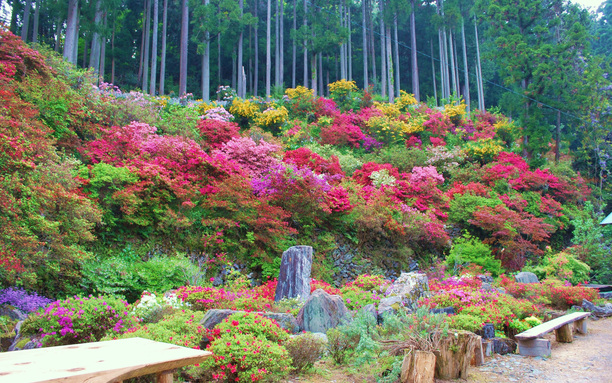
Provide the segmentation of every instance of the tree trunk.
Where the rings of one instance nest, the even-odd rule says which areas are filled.
[[[113,29],[111,39],[111,57],[112,55],[111,64],[111,84],[115,84],[115,59],[116,61],[115,52],[115,44],[116,24],[116,16],[113,21]]]
[[[275,37],[274,46],[275,50],[274,65],[274,71],[275,75],[274,81],[275,87],[279,87],[280,75],[280,39],[279,16],[279,0],[274,0],[276,8],[275,15]]]
[[[318,80],[317,75],[317,54],[313,52],[311,59],[311,82],[314,93],[316,95],[318,94],[317,85]]]
[[[151,55],[151,66],[150,89],[149,91],[150,95],[155,96],[156,92],[156,85],[157,65],[158,43],[158,34],[159,12],[159,0],[153,0],[153,23]]]
[[[143,74],[144,62],[144,51],[145,47],[146,29],[145,24],[146,26],[147,2],[149,0],[145,0],[144,3],[142,23],[141,42],[140,52],[139,65],[138,80],[138,84],[141,84]]]
[[[304,87],[308,88],[308,48],[307,46],[308,42],[306,38],[305,37],[303,44],[304,44],[303,51],[303,67],[304,71],[303,76],[303,83]],[[303,22],[303,26],[305,30],[307,27],[307,0],[304,0],[303,5],[304,15]]]
[[[83,68],[87,67],[87,62],[88,44],[87,37],[85,34],[84,39],[84,48],[82,60],[82,66]]]
[[[431,58],[432,69],[433,85],[433,89],[434,95],[435,105],[438,106],[437,83],[436,85],[436,73],[434,59],[433,42],[434,41],[430,40],[430,44],[431,54],[430,52]],[[416,93],[415,96],[416,98]]]
[[[461,26],[462,38],[463,57],[464,67],[464,79],[465,85],[464,83],[465,88],[464,95],[466,102],[467,114],[468,118],[470,117],[471,105],[470,91],[469,82],[469,73],[467,57],[466,40],[465,36],[464,19],[462,18]]]
[[[284,1],[286,0],[281,0],[280,5],[280,27],[279,25],[280,31],[280,45],[279,52],[280,50],[279,65],[279,86],[284,87]]]
[[[33,28],[32,41],[33,43],[37,43],[38,38],[39,20],[41,4],[41,0],[39,0],[36,4],[34,19]]]
[[[410,17],[411,41],[411,49],[412,83],[412,91],[417,101],[420,102],[420,92],[419,75],[417,55],[416,34],[416,24],[415,19],[416,5],[414,0],[412,0],[412,11]],[[434,77],[434,90],[435,88],[435,66],[433,71]],[[432,58],[433,61],[433,54]]]
[[[101,37],[98,31],[102,22],[103,12],[101,8],[101,0],[96,0],[96,7],[94,19],[94,32],[92,38],[90,59],[89,62],[89,68],[93,68],[95,74],[99,74],[99,66],[100,60],[101,46],[100,41]]]
[[[78,12],[78,0],[69,0],[68,7],[68,15],[67,20],[66,35],[64,45],[63,57],[68,61],[74,64],[76,64],[74,57],[75,46],[78,42],[76,39],[77,34]]]
[[[202,98],[204,102],[210,102],[210,35],[209,31],[205,31],[205,45],[204,50],[202,56],[202,71],[201,86]],[[205,0],[203,5],[208,6],[209,4],[209,0]]]
[[[387,25],[386,30],[386,52],[387,56],[386,60],[387,64],[387,70],[388,92],[388,102],[391,103],[394,101],[395,92],[394,94],[394,82],[393,63],[393,59],[391,39],[391,27]]]
[[[366,18],[366,0],[362,0],[362,37],[363,51],[362,49],[363,57],[363,90],[367,90],[369,82],[368,75],[368,45],[367,41]]]
[[[179,89],[179,96],[184,96],[187,92],[187,86],[188,50],[188,38],[189,16],[189,5],[188,0],[182,0],[182,8],[181,29],[180,52],[180,66]]]
[[[558,164],[560,159],[560,147],[561,125],[561,111],[557,110],[556,132],[555,143],[555,163]]]
[[[100,40],[100,57],[99,74],[98,78],[104,79],[105,71],[105,60],[106,52],[107,38],[103,35]],[[104,28],[106,31],[107,23],[107,15],[105,12],[104,16],[104,20],[103,22]]]
[[[394,88],[396,97],[400,97],[400,74],[399,51],[398,30],[397,11],[394,15],[394,56],[395,66],[394,70],[395,80]]]
[[[321,51],[318,55],[318,65],[319,63],[318,74],[319,84],[318,88],[321,95],[322,97],[324,92],[323,77],[323,54]]]
[[[161,60],[160,64],[159,87],[159,95],[165,95],[165,80],[166,58],[166,52],[167,30],[167,20],[168,0],[164,0],[162,22],[163,22],[162,31],[162,37]]]
[[[476,21],[476,17],[474,20],[475,32],[476,47],[477,57],[477,72],[479,87],[478,91],[479,99],[479,110],[485,111],[484,91],[482,71],[479,45],[478,30]]]
[[[448,36],[449,47],[450,57],[451,75],[452,87],[452,91],[454,96],[458,96],[458,85],[456,79],[455,61],[454,56],[454,50],[453,37],[452,32],[449,31]]]
[[[348,43],[347,47],[348,65],[348,77],[349,81],[353,81],[352,60],[352,38],[351,19],[350,2],[347,7],[348,19],[347,18],[348,30]]]
[[[269,100],[271,91],[271,0],[267,0],[267,25],[266,32],[267,36],[266,43],[266,99]]]
[[[242,80],[243,56],[243,31],[241,26],[238,43],[237,72],[238,73],[237,78],[238,90],[237,95],[242,98],[246,96],[242,94],[242,90],[244,85]],[[243,0],[239,0],[240,17],[242,20],[244,4]]]
[[[383,1],[381,0],[380,3],[380,26],[381,48],[381,93],[382,97],[386,97],[387,93],[387,65],[386,60],[387,56],[386,51],[386,38],[385,27],[383,17],[384,10],[383,9]]]
[[[295,36],[292,40],[292,88],[296,88],[296,68],[297,50],[297,46]],[[295,35],[297,28],[297,0],[294,0],[293,9],[293,24],[292,28]]]
[[[254,70],[254,84],[253,91],[254,97],[258,95],[259,71],[259,43],[258,32],[259,20],[255,25],[254,35],[255,47]],[[258,17],[258,10],[259,0],[254,0],[254,15],[257,20]]]
[[[436,378],[445,380],[460,379],[467,379],[468,375],[467,371],[473,357],[477,342],[479,337],[475,334],[467,331],[458,330],[454,330],[449,335],[441,340],[439,350],[435,351],[436,357]]]
[[[347,79],[347,77],[345,69],[345,63],[344,42],[341,42],[339,47],[340,49],[340,75],[341,79]],[[339,5],[340,23],[340,28],[344,28],[344,19],[343,6],[344,0],[342,0]]]
[[[149,76],[149,63],[150,57],[149,57],[151,41],[151,16],[152,0],[147,0],[146,5],[146,11],[145,34],[144,59],[143,77],[142,84],[142,89],[143,93],[147,93]]]
[[[29,29],[29,25],[30,13],[32,5],[32,0],[26,0],[24,11],[23,23],[22,26],[21,33],[21,37],[24,42],[27,42],[28,35]]]
[[[77,8],[76,15],[76,27],[74,31],[74,40],[72,56],[73,57],[73,61],[76,66],[78,59],[79,35],[80,27],[80,8]],[[84,49],[86,50],[86,43]]]
[[[401,369],[401,373],[400,382],[405,383],[433,383],[434,381],[436,360],[436,355],[432,352],[411,349],[407,351],[404,357]]]
[[[56,24],[55,37],[56,35],[55,42],[54,52],[59,52],[60,48],[60,34],[62,27],[62,23],[63,25],[62,19],[58,16],[56,20]]]

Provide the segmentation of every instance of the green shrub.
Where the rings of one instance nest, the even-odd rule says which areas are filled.
[[[469,263],[481,266],[487,271],[496,276],[502,274],[501,261],[494,259],[490,247],[479,240],[467,234],[462,237],[455,239],[449,254],[446,259],[446,261],[449,267],[455,267],[464,263]]]
[[[332,359],[336,364],[340,365],[344,363],[349,353],[354,347],[354,339],[352,339],[343,332],[337,328],[333,328],[328,330],[326,334],[328,339],[327,349]]]
[[[76,296],[62,301],[56,301],[47,306],[44,311],[28,317],[22,325],[21,332],[25,335],[42,335],[42,346],[56,346],[97,341],[110,334],[120,334],[128,330],[133,324],[128,312],[128,303],[113,296],[85,297]]]
[[[449,220],[450,222],[454,222],[465,225],[469,225],[469,220],[473,218],[473,214],[477,209],[479,207],[483,206],[494,207],[503,203],[497,198],[488,198],[474,195],[470,193],[456,196],[450,201]]]
[[[277,343],[283,342],[289,338],[289,334],[276,323],[276,321],[269,319],[258,313],[251,313],[239,312],[229,316],[216,326],[214,330],[218,330],[220,334],[234,334],[239,333],[248,334]]]
[[[415,148],[407,148],[403,145],[393,145],[385,146],[376,152],[365,156],[364,161],[367,162],[388,163],[397,168],[400,173],[403,172],[410,173],[416,165],[422,167],[427,166],[428,154],[426,151]]]
[[[200,322],[204,315],[204,313],[187,310],[179,310],[163,318],[159,322],[133,328],[122,334],[109,336],[106,336],[103,340],[132,338],[139,337],[161,342],[169,343],[185,347],[194,348],[199,348],[205,330]]]
[[[547,278],[554,278],[562,280],[567,280],[574,285],[588,281],[591,268],[585,263],[576,258],[571,252],[572,248],[569,248],[561,252],[554,254],[549,254],[544,257],[540,265],[530,268],[525,268],[525,270],[534,272],[540,280]]]
[[[326,344],[324,340],[310,333],[305,333],[300,335],[290,338],[284,345],[287,350],[292,361],[292,365],[296,372],[300,372],[313,366],[316,361],[322,356],[325,350]]]
[[[450,318],[450,326],[454,329],[465,330],[475,332],[482,329],[483,323],[482,319],[478,316],[460,313],[460,314],[455,315]]]

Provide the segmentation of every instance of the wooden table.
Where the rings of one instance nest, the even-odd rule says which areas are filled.
[[[198,350],[140,338],[130,338],[118,340],[8,352],[0,353],[0,383],[56,382],[77,383],[85,382],[89,383],[120,382],[126,379],[156,373],[158,383],[171,383],[173,379],[173,369],[202,362],[206,358],[212,356],[211,352]]]

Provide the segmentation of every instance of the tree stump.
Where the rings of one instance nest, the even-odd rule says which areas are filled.
[[[468,331],[456,330],[450,330],[449,335],[441,340],[439,350],[435,351],[436,357],[436,378],[449,380],[461,378],[466,379],[468,378],[467,370],[472,360],[477,343],[480,337],[473,333]]]
[[[434,379],[436,362],[436,355],[431,352],[409,349],[406,354],[405,354],[401,369],[401,383],[433,383]]]
[[[573,325],[570,326],[570,324],[567,324],[555,330],[556,339],[558,342],[569,343],[573,342]]]

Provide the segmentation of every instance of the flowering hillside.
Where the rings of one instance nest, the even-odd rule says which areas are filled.
[[[351,280],[357,275],[374,269],[391,277],[417,260],[422,269],[448,259],[449,269],[476,264],[493,274],[518,270],[529,264],[545,276],[571,261],[598,270],[604,261],[588,250],[599,245],[586,235],[593,222],[588,183],[572,169],[570,155],[557,164],[545,161],[543,168],[530,167],[530,160],[521,156],[521,128],[499,113],[476,111],[469,113],[462,102],[453,101],[441,106],[424,105],[405,92],[390,105],[344,80],[329,85],[330,98],[319,97],[307,88],[287,89],[285,97],[271,100],[233,98],[223,105],[148,96],[134,92],[127,94],[108,84],[95,87],[87,72],[76,72],[50,53],[45,56],[28,48],[9,32],[0,31],[0,65],[0,285],[20,285],[54,297],[84,290],[137,295],[154,283],[168,288],[199,280],[224,277],[228,264],[262,279],[276,276],[281,252],[293,245],[312,245],[316,251],[312,277],[329,281]],[[177,262],[151,262],[164,256]],[[162,268],[169,278],[159,281]]]

